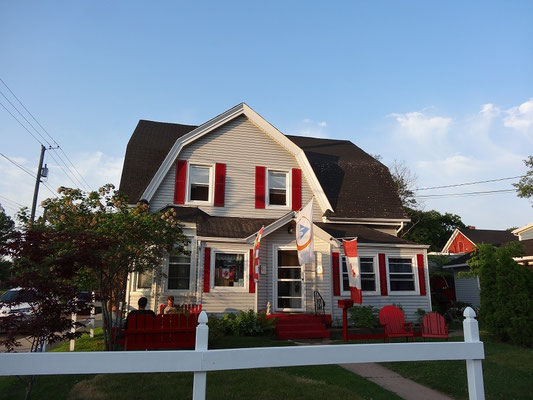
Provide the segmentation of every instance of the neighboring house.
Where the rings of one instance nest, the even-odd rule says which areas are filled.
[[[520,257],[514,259],[519,263],[533,268],[533,223],[524,226],[516,229],[511,232],[516,235],[517,235],[519,240],[522,245],[524,250],[524,254]]]
[[[476,249],[479,244],[488,244],[496,246],[500,246],[506,243],[518,240],[512,232],[504,230],[483,230],[473,227],[469,227],[465,229],[459,228],[454,231],[440,254],[450,255],[452,260],[442,268],[452,269],[454,275],[456,300],[478,306],[480,305],[480,286],[478,277],[464,278],[459,278],[457,273],[470,269],[467,263],[470,258],[472,252]]]
[[[266,310],[269,303],[273,313],[314,313],[314,294],[319,292],[326,304],[326,313],[332,315],[334,323],[340,321],[341,313],[336,301],[350,296],[341,239],[358,237],[364,304],[379,307],[393,303],[402,304],[407,319],[413,320],[417,309],[431,310],[428,273],[427,246],[400,239],[397,234],[409,220],[405,215],[388,168],[349,141],[322,139],[284,135],[243,102],[198,127],[141,120],[128,143],[120,187],[133,203],[145,199],[152,212],[172,208],[184,226],[184,231],[190,240],[187,253],[173,252],[165,261],[160,274],[134,274],[129,278],[128,303],[135,304],[139,296],[148,296],[153,311],[170,295],[175,296],[177,303],[200,303],[208,313],[222,313],[240,310]],[[299,266],[296,250],[294,227],[295,212],[312,200],[313,206],[315,263]],[[265,226],[260,249],[260,275],[257,283],[251,278],[252,248],[256,233]]]

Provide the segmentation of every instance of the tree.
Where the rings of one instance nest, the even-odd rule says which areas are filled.
[[[80,190],[61,187],[58,191],[60,197],[46,200],[42,204],[45,210],[46,222],[39,220],[39,229],[55,232],[62,232],[80,240],[70,243],[66,241],[60,249],[74,255],[85,248],[90,248],[92,252],[87,258],[87,262],[76,262],[77,280],[86,287],[94,287],[98,290],[103,304],[104,336],[109,349],[116,349],[116,338],[113,334],[113,309],[123,306],[118,315],[120,325],[125,305],[128,273],[154,271],[160,266],[164,256],[176,246],[183,248],[186,239],[177,220],[175,211],[171,209],[164,212],[150,213],[147,203],[139,203],[134,207],[129,206],[126,198],[114,190],[114,185],[105,185],[96,192],[85,193]]]
[[[533,156],[529,155],[528,159],[524,160],[524,163],[528,169],[525,175],[520,179],[518,183],[513,185],[516,189],[518,197],[533,199]]]
[[[404,163],[406,162],[395,160],[390,167],[391,175],[396,186],[398,194],[404,208],[418,208],[419,204],[415,196],[415,188],[417,177]]]
[[[441,251],[451,235],[456,228],[465,228],[465,224],[461,220],[461,218],[457,215],[449,213],[442,214],[435,210],[425,211],[406,208],[406,212],[413,222],[411,227],[404,231],[402,237],[417,243],[430,245],[429,251]]]
[[[468,263],[471,271],[459,275],[479,276],[480,282],[480,298],[481,302],[480,317],[487,329],[501,340],[525,346],[533,346],[533,271],[527,267],[517,263],[512,259],[524,253],[520,242],[512,242],[498,248],[490,245],[480,245]]]
[[[15,225],[12,219],[6,214],[4,209],[0,205],[0,249],[7,245],[9,238],[14,230]],[[6,282],[10,276],[11,262],[5,259],[0,255],[0,287],[4,286],[4,282]]]

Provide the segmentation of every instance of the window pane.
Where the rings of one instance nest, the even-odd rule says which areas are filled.
[[[301,298],[302,293],[301,292],[301,282],[295,281],[278,281],[278,296],[299,297]]]
[[[297,251],[295,250],[278,250],[278,266],[300,266],[298,259]]]
[[[271,189],[270,188],[269,195],[269,204],[272,205],[286,205],[286,194],[285,190]]]
[[[300,298],[278,298],[278,307],[281,308],[293,308],[297,309],[302,308],[302,299]]]
[[[392,273],[411,273],[412,271],[412,263],[411,259],[393,258],[389,258],[389,272]]]
[[[137,286],[139,288],[151,288],[152,286],[152,277],[153,275],[151,271],[148,271],[140,273],[139,272]]]
[[[202,185],[191,184],[190,199],[191,200],[209,201],[209,186],[200,186]]]
[[[230,287],[244,287],[244,254],[234,254],[216,253],[215,258],[215,286]]]
[[[209,185],[209,179],[210,167],[195,166],[191,166],[190,171],[190,183]]]
[[[365,291],[374,291],[376,290],[375,279],[374,275],[364,275],[364,273],[361,277],[361,282],[362,290]]]
[[[390,287],[391,287],[391,291],[413,291],[415,290],[414,285],[414,281],[406,281],[408,280],[402,281],[393,281],[391,278]]]
[[[298,268],[278,268],[278,279],[301,279],[301,267],[296,267]]]
[[[373,264],[373,258],[360,258],[360,268],[362,273],[367,272],[373,273],[374,269]]]
[[[286,188],[286,173],[282,172],[277,172],[269,171],[269,189],[283,189],[283,192]]]

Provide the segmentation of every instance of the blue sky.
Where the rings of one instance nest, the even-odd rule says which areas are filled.
[[[243,100],[284,133],[348,139],[371,154],[381,154],[386,165],[401,159],[418,177],[417,187],[427,187],[523,175],[523,159],[533,152],[533,2],[528,1],[416,2],[225,2],[102,2],[17,1],[0,3],[0,76],[62,147],[92,187],[111,181],[118,185],[126,144],[139,119],[195,124],[202,123]],[[533,209],[528,201],[507,193],[482,196],[434,198],[424,200],[424,208],[460,214],[464,222],[482,228],[503,229],[533,222]],[[1,152],[34,172],[38,160],[39,144],[0,106]],[[32,178],[0,157],[0,172],[5,177],[0,184],[0,201],[11,214],[15,203],[30,204],[33,185]],[[494,183],[423,192],[430,194],[510,189],[511,180]],[[72,184],[51,158],[46,158],[51,171],[48,183],[54,187]],[[7,90],[0,82],[0,89],[7,95]],[[43,189],[41,198],[51,194]]]

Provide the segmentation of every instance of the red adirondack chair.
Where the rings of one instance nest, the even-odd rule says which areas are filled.
[[[422,323],[422,333],[421,335],[424,341],[426,338],[443,338],[448,340],[448,328],[446,324],[443,316],[434,312],[424,315]]]
[[[414,335],[411,323],[405,323],[405,318],[403,312],[398,308],[392,305],[387,305],[380,310],[379,315],[380,324],[384,327],[384,338],[389,340],[396,337],[405,337],[407,341],[410,336],[414,340]]]

